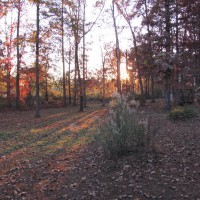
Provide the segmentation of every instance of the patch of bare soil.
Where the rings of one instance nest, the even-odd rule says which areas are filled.
[[[64,150],[58,154],[54,154],[50,156],[44,156],[33,160],[25,159],[15,160],[14,164],[0,177],[0,199],[12,199],[65,200],[96,200],[108,200],[121,199],[144,200],[148,199],[177,200],[200,200],[200,127],[199,118],[182,122],[174,122],[169,120],[165,114],[155,114],[154,117],[162,118],[162,123],[155,139],[155,152],[150,152],[139,157],[132,155],[120,158],[114,161],[105,158],[101,150],[96,144],[92,143],[77,150],[72,149]],[[2,171],[3,170],[4,165],[1,165]]]

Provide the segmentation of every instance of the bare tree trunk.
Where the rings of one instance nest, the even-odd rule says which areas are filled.
[[[62,31],[61,29],[62,33],[62,56],[63,72],[63,105],[65,108],[67,104],[66,101],[66,79],[65,75],[66,77],[65,72],[65,56],[64,52],[65,54],[64,50],[65,52],[64,45],[64,17],[63,19],[64,15],[63,17],[64,13],[64,3],[63,1],[65,0],[62,0],[62,10],[61,17],[62,29],[61,27]]]
[[[178,41],[179,35],[179,27],[178,14],[179,6],[178,5],[178,1],[176,0],[176,27],[175,25],[176,29],[176,36],[175,34],[176,38],[176,53],[178,56],[179,52],[179,39]]]
[[[80,1],[78,1],[78,9],[76,11],[76,18],[77,16],[76,20],[73,19],[72,21],[73,25],[72,23],[74,37],[75,49],[75,58],[74,56],[75,62],[75,78],[76,76],[76,72],[78,73],[78,77],[79,91],[80,104],[80,108],[79,111],[82,112],[84,107],[83,94],[82,82],[81,77],[79,62],[79,58],[78,54],[80,38],[79,35],[79,23],[80,17],[79,19],[80,15]],[[74,102],[75,104],[75,100],[74,98]]]
[[[85,13],[86,5],[86,1],[84,0],[83,5],[83,62],[82,60],[83,64],[83,95],[84,103],[84,107],[87,107],[86,90],[86,70],[85,63],[86,59],[85,48],[86,44],[85,39]]]
[[[105,106],[105,60],[103,63],[103,93],[102,106]]]
[[[49,99],[48,90],[48,69],[49,67],[48,54],[47,56],[46,60],[47,59],[46,63],[46,67],[45,72],[46,73],[45,78],[45,100],[47,103]]]
[[[136,65],[138,72],[138,76],[140,89],[141,95],[141,105],[144,105],[145,103],[144,91],[143,86],[141,72],[139,62],[138,52],[138,48],[137,46],[135,34],[131,26],[130,22],[128,22],[129,26],[130,27],[133,39],[134,46],[136,58]]]
[[[113,0],[113,2],[115,2],[118,7],[119,10],[122,15],[128,24],[132,35],[134,48],[135,52],[136,60],[136,65],[138,73],[139,84],[140,88],[141,96],[141,104],[142,106],[145,102],[144,90],[143,88],[142,77],[139,63],[138,50],[135,34],[133,28],[132,28],[130,19],[126,11],[124,13],[122,9],[121,9],[119,4]],[[124,8],[125,10],[127,9],[125,8]]]
[[[36,24],[37,28],[36,33],[36,109],[35,118],[39,118],[40,116],[40,107],[39,109],[40,105],[38,104],[40,104],[39,87],[39,32],[40,34],[39,22],[40,18],[39,20],[40,5],[39,0],[37,0],[36,4],[37,8],[37,12],[36,13],[37,17]]]
[[[7,68],[7,81],[6,79],[7,83],[7,104],[10,109],[11,107],[11,95],[10,94],[11,90],[11,86],[10,81],[11,81],[10,76],[10,67],[8,63]]]
[[[116,40],[116,50],[117,66],[117,89],[119,94],[121,94],[121,85],[120,70],[120,57],[121,57],[120,53],[119,42],[117,28],[115,14],[115,2],[116,1],[112,0],[112,14],[114,27]]]
[[[7,75],[6,79],[6,83],[7,91],[6,90],[7,98],[7,105],[10,109],[11,107],[11,97],[10,93],[11,89],[10,86],[11,88],[10,80],[11,82],[10,78],[11,79],[10,75],[11,69],[11,62],[9,61],[10,62],[6,63],[6,73],[7,71],[6,77]],[[12,26],[10,30],[10,34],[8,37],[7,28],[6,30],[7,26],[7,21],[5,17],[5,27],[6,39],[6,43],[8,43],[11,45],[6,45],[7,49],[6,48],[7,52],[7,56],[9,59],[10,60],[11,60],[11,50],[12,34]],[[12,23],[12,16],[11,18],[11,25]],[[8,40],[9,38],[9,42]]]
[[[152,56],[153,58],[152,46],[150,36],[151,38],[150,32],[150,28],[149,23],[147,23],[147,27],[149,43],[150,59],[150,66],[153,67],[153,61]],[[155,102],[154,93],[154,76],[152,71],[151,74],[151,102],[153,103]],[[145,1],[145,10],[146,18],[148,17],[148,13],[147,4],[146,0]],[[153,70],[152,68],[151,70]]]
[[[129,74],[128,71],[128,54],[127,49],[125,54],[126,56],[126,73]],[[128,93],[128,77],[126,77],[126,96]],[[129,78],[130,78],[130,77],[129,76]]]
[[[21,9],[21,0],[18,0],[18,11],[17,26],[17,65],[16,80],[16,109],[20,109],[20,84],[19,86],[20,82],[19,84],[20,76],[20,59],[21,55],[20,57],[19,44],[19,38],[20,40],[19,35],[20,25]]]
[[[77,67],[75,62],[75,68],[74,81],[74,88],[73,101],[73,106],[76,106],[77,90]]]
[[[166,32],[166,42],[165,46],[166,50],[166,58],[167,62],[169,62],[170,48],[170,13],[169,0],[165,0],[165,13],[166,11],[165,16],[166,26],[165,30]],[[169,77],[166,75],[165,87],[165,94],[166,99],[165,103],[166,103],[165,107],[168,112],[171,108],[170,93],[171,93],[170,84],[170,77]],[[168,69],[167,69],[166,73],[167,75],[168,74],[167,71],[169,70],[170,73],[171,69]]]
[[[155,87],[154,84],[155,86],[154,81],[154,75],[151,75],[151,102],[154,103],[155,101]]]
[[[75,45],[75,62],[77,69],[78,76],[79,90],[80,103],[80,107],[79,111],[81,111],[82,113],[83,109],[83,96],[82,83],[81,79],[80,70],[78,56],[78,42],[76,38]]]
[[[69,99],[69,104],[71,104],[71,75],[70,77],[71,71],[71,48],[69,51],[69,70],[68,81],[68,85]]]
[[[153,69],[153,57],[152,46],[151,41],[150,26],[148,21],[147,25],[147,29],[148,37],[149,37],[148,40],[149,49],[150,57],[149,55],[150,67],[151,67],[150,70],[153,70],[152,67]],[[151,102],[153,103],[155,102],[154,91],[155,90],[154,87],[154,73],[151,71]],[[148,11],[147,4],[147,0],[145,0],[145,13],[147,19],[148,16]]]
[[[130,92],[133,93],[135,92],[135,88],[134,79],[133,71],[134,67],[132,64],[132,68],[129,72],[130,76],[129,74],[130,78]]]
[[[149,96],[149,76],[147,75],[145,79],[146,85],[145,83],[146,91],[146,98],[150,97]]]
[[[11,73],[10,75],[11,69],[11,63],[10,61],[7,65],[6,63],[7,67],[7,81],[6,79],[7,83],[7,104],[10,109],[11,107],[11,93],[10,95],[11,89]],[[11,50],[10,48],[12,47],[7,47],[8,57],[9,58],[11,58]],[[11,35],[10,37],[10,45],[11,43]]]
[[[179,56],[179,40],[178,42],[179,38],[179,27],[178,12],[179,8],[178,3],[178,1],[176,0],[176,9],[175,7],[176,15],[176,22],[175,26],[176,30],[175,36],[176,40],[175,38],[176,45],[175,43],[176,51],[176,55]],[[177,85],[175,89],[175,99],[174,97],[175,103],[174,101],[175,105],[178,105],[180,101],[180,98],[178,85],[179,79],[178,81],[179,77],[178,79],[179,75],[178,64],[176,64],[175,67],[175,78]]]
[[[102,107],[106,106],[105,105],[105,88],[106,90],[105,86],[106,88],[105,81],[105,75],[106,71],[105,66],[106,59],[106,55],[103,54],[103,51],[101,46],[100,45],[101,50],[101,54],[102,64]]]
[[[48,79],[46,75],[45,84],[45,100],[47,103],[49,99],[48,96],[49,96],[48,93]]]
[[[102,101],[102,106],[105,106],[105,55],[104,57],[102,53],[102,58],[103,72],[103,78],[102,76],[103,80],[102,79],[103,83],[103,93],[102,98],[103,96]]]

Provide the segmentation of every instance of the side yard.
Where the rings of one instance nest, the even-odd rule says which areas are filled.
[[[131,154],[114,161],[106,158],[100,149],[92,140],[96,127],[94,118],[98,117],[103,118],[108,110],[100,108],[96,106],[90,106],[84,113],[74,112],[74,108],[60,109],[50,109],[42,111],[42,118],[38,119],[34,119],[34,113],[29,111],[17,113],[12,113],[0,114],[0,199],[26,199],[82,200],[96,199],[101,200],[127,199],[134,200],[158,199],[167,200],[200,200],[200,127],[199,118],[191,119],[183,122],[179,121],[174,122],[168,119],[165,114],[157,113],[151,110],[156,124],[156,118],[161,119],[160,128],[155,139],[155,152],[150,152],[137,158]]]

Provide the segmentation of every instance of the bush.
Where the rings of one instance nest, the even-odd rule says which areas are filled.
[[[185,107],[178,106],[180,107],[175,107],[170,113],[170,118],[174,120],[182,120],[196,117],[197,115],[197,113],[194,107],[192,106],[183,106]]]
[[[103,102],[103,99],[101,95],[90,95],[88,96],[87,97],[87,101],[90,102]],[[107,104],[110,100],[111,102],[111,97],[105,97],[104,100]]]
[[[131,151],[138,152],[144,149],[145,145],[145,136],[147,131],[148,121],[147,117],[143,117],[143,115],[138,113],[135,108],[131,108],[128,103],[126,97],[118,95],[112,100],[110,104],[111,108],[108,115],[107,119],[99,125],[98,132],[95,137],[95,139],[101,146],[106,154],[113,158],[113,157],[117,157],[121,155],[126,154]]]

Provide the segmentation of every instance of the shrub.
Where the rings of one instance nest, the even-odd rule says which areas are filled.
[[[145,145],[145,135],[147,130],[148,122],[147,117],[144,117],[143,114],[137,112],[136,109],[130,107],[125,96],[116,95],[110,104],[111,108],[109,112],[108,117],[104,122],[100,123],[97,135],[96,133],[95,139],[101,146],[106,154],[113,158],[113,157],[117,157],[121,155],[126,154],[131,151],[138,152],[144,149]]]
[[[185,107],[178,106],[180,107],[175,107],[175,108],[171,110],[170,114],[170,118],[174,120],[179,120],[177,119],[182,120],[196,117],[197,115],[197,113],[194,107],[192,106],[183,106]]]

